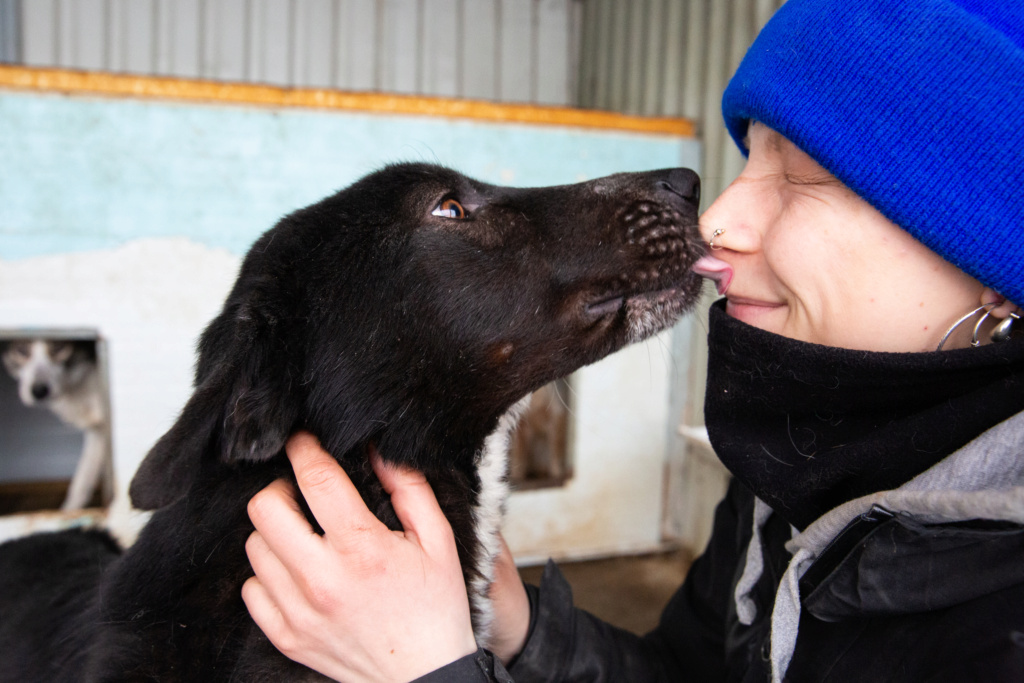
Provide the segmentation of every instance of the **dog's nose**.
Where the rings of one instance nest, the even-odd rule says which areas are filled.
[[[32,396],[37,400],[42,400],[48,397],[50,393],[50,389],[48,385],[40,383],[32,384],[31,391]]]
[[[659,191],[665,191],[675,195],[695,205],[699,204],[700,196],[700,182],[699,177],[693,170],[682,168],[669,170],[664,177],[656,181],[656,186]]]

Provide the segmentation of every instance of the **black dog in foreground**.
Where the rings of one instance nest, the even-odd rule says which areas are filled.
[[[0,681],[36,682],[320,680],[316,674],[280,655],[252,622],[240,597],[241,584],[252,574],[243,546],[252,529],[245,510],[250,497],[277,477],[292,476],[282,448],[290,433],[307,428],[343,464],[368,504],[392,529],[400,527],[367,459],[367,444],[375,443],[384,458],[423,470],[454,529],[472,602],[477,633],[485,641],[488,625],[486,595],[504,492],[504,455],[520,399],[544,384],[672,325],[698,298],[702,279],[691,269],[704,253],[696,222],[699,181],[688,169],[617,175],[571,186],[523,189],[486,186],[445,168],[415,164],[386,167],[327,199],[286,217],[254,243],[223,309],[201,336],[194,393],[176,423],[145,458],[130,487],[135,506],[157,511],[134,545],[123,553],[103,533],[74,531],[28,537],[0,546]]]

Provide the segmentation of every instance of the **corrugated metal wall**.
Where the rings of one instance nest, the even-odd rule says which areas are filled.
[[[729,140],[721,121],[720,98],[729,78],[758,31],[784,0],[583,0],[582,35],[577,104],[582,107],[607,109],[642,115],[682,116],[698,121],[705,150],[702,174],[706,198],[713,199],[739,172],[744,160]]]
[[[19,0],[0,0],[20,11],[20,61],[31,66],[48,66],[353,90],[369,90],[564,105],[574,102],[579,0]]]
[[[0,0],[0,63],[20,63],[20,32],[19,27],[20,23],[18,11],[20,7],[20,0]]]
[[[599,108],[638,114],[687,117],[703,124],[705,197],[713,198],[738,172],[743,160],[728,141],[718,113],[720,93],[755,34],[783,0],[360,0],[0,0],[0,60],[25,64],[301,86],[423,94]]]

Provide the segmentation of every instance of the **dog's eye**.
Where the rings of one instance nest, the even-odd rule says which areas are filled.
[[[432,215],[449,218],[458,219],[464,219],[468,217],[468,213],[464,207],[457,201],[449,198],[440,202],[436,208],[432,211]]]
[[[68,360],[71,356],[74,349],[73,345],[71,343],[64,341],[49,341],[49,351],[52,358],[57,362],[62,363]]]

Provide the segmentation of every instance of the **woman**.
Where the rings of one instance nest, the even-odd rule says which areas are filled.
[[[308,435],[296,436],[288,448],[301,488],[327,535],[313,535],[284,483],[274,483],[249,508],[257,529],[247,547],[256,575],[242,592],[254,618],[281,651],[317,670],[344,681],[675,681],[773,681],[1022,680],[1024,662],[1024,343],[1012,331],[1024,298],[1024,159],[1015,134],[1024,120],[1024,6],[1015,0],[980,2],[969,0],[789,0],[760,34],[724,94],[726,126],[749,159],[744,172],[702,217],[702,230],[720,264],[719,289],[726,297],[711,309],[706,420],[715,451],[735,477],[716,514],[711,542],[649,636],[636,638],[572,608],[567,584],[550,564],[540,588],[523,589],[506,552],[492,591],[496,608],[496,658],[476,648],[451,533],[424,480],[415,473],[376,465],[407,531],[396,535],[376,523],[335,464]]]

